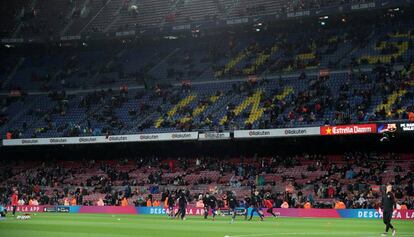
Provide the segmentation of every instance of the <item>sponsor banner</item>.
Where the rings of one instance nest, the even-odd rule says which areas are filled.
[[[314,218],[350,218],[371,219],[375,219],[382,218],[382,214],[380,214],[377,210],[373,209],[345,209],[341,210],[331,209],[312,209],[282,208],[274,208],[273,212],[283,217],[291,217]],[[414,210],[396,210],[393,214],[393,219],[410,220],[414,220]],[[269,216],[270,214],[265,211],[267,209],[262,209],[264,215]],[[250,209],[249,212],[250,215]]]
[[[307,11],[303,11],[291,12],[287,13],[287,18],[300,17],[306,16],[310,16],[311,14],[311,13],[308,9]]]
[[[233,211],[229,209],[223,209],[225,210],[220,210],[220,214],[222,215],[229,216],[233,215]],[[245,215],[245,209],[243,208],[237,208],[235,209],[236,215],[241,216]]]
[[[61,39],[61,41],[67,41],[76,40],[80,40],[81,38],[81,36],[63,36],[59,39]]]
[[[414,123],[403,123],[399,124],[399,126],[402,132],[414,132]]]
[[[198,132],[180,132],[178,133],[162,133],[148,134],[144,134],[138,135],[138,141],[164,141],[183,140],[197,140],[198,138]]]
[[[198,132],[181,132],[179,133],[168,133],[152,134],[130,135],[99,136],[89,137],[73,137],[51,138],[39,138],[21,139],[17,139],[3,140],[3,146],[13,146],[36,145],[45,145],[86,144],[109,143],[137,142],[153,141],[188,140],[198,140]]]
[[[245,17],[244,18],[240,18],[232,19],[227,20],[226,23],[228,25],[234,25],[238,24],[247,23],[249,22],[249,18]]]
[[[377,128],[376,124],[361,124],[359,125],[351,125],[331,126],[326,126],[320,127],[320,134],[323,135],[343,135],[364,134],[377,133]]]
[[[128,206],[124,207],[118,206],[81,206],[79,210],[79,213],[98,214],[137,214],[137,211],[135,207],[133,206]]]
[[[113,136],[110,136],[106,137],[105,142],[110,143],[130,142],[138,141],[138,135],[117,135]]]
[[[337,210],[341,218],[353,218],[372,219],[377,219],[382,218],[382,214],[377,211],[378,210],[372,209],[346,209],[342,210]],[[412,220],[414,220],[414,210],[395,210],[393,213],[393,219]]]
[[[320,128],[318,127],[305,127],[301,128],[296,128],[274,129],[252,130],[240,130],[234,131],[234,137],[237,138],[256,138],[277,137],[282,137],[303,136],[311,136],[320,135]]]
[[[21,206],[17,206],[16,212],[45,212],[45,210],[51,208],[55,208],[52,206],[40,206],[42,205],[36,206],[31,206],[25,205]],[[12,212],[13,208],[12,206],[6,206],[6,210],[9,212]]]
[[[135,30],[131,30],[129,31],[116,32],[115,35],[115,36],[119,37],[126,36],[131,36],[136,34]]]
[[[168,208],[160,207],[138,207],[137,206],[136,211],[138,214],[157,215],[165,215],[169,214],[169,212]],[[204,208],[199,208],[192,206],[188,206],[186,209],[186,215],[190,215],[203,216],[204,214]],[[175,207],[174,209],[174,213],[176,213],[178,211],[178,207]],[[210,213],[208,214],[211,214],[211,210]]]
[[[219,133],[213,132],[209,132],[205,133],[200,133],[199,136],[199,140],[223,140],[230,139],[230,133],[228,132]]]
[[[391,123],[387,124],[378,124],[377,127],[377,133],[393,133],[397,131],[397,124],[395,123]]]
[[[197,140],[198,138],[198,132],[184,132],[180,133],[175,133],[163,134],[166,135],[168,139],[166,140]]]
[[[57,211],[56,207],[45,207],[44,210],[44,212],[57,212]]]
[[[374,8],[376,7],[376,3],[375,2],[371,2],[369,3],[364,3],[351,5],[351,10],[362,10]]]
[[[316,209],[310,208],[312,209],[291,208],[273,208],[273,212],[277,215],[284,217],[294,217],[315,218],[339,218],[341,217],[337,211],[338,210],[332,209]],[[269,216],[272,214],[267,213],[266,210],[268,209],[263,208],[262,211],[265,216]],[[249,208],[249,216],[251,210]]]
[[[191,29],[191,25],[190,24],[186,24],[184,25],[180,25],[174,26],[173,25],[172,30],[176,31],[181,30],[189,30]]]
[[[5,39],[1,39],[1,43],[23,43],[24,41],[24,39],[22,38],[3,38]]]

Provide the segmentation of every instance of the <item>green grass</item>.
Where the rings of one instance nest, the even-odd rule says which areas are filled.
[[[291,236],[304,237],[308,236],[315,237],[319,236],[326,237],[377,237],[383,232],[384,226],[381,220],[347,219],[316,219],[294,218],[280,218],[276,219],[268,218],[263,222],[259,222],[257,216],[253,221],[249,222],[240,217],[233,224],[229,223],[230,217],[219,217],[214,223],[211,219],[205,220],[200,217],[188,217],[185,221],[169,219],[165,216],[133,215],[111,215],[89,214],[40,213],[32,216],[32,220],[22,221],[10,216],[5,220],[0,221],[0,236],[5,237],[73,237],[77,236],[86,237],[104,237],[115,236],[124,237],[131,236],[138,237],[222,237],[226,236],[243,237],[286,237]],[[392,220],[398,231],[397,236],[405,237],[414,236],[414,221]]]

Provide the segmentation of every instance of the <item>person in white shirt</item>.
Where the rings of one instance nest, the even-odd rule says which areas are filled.
[[[19,199],[18,204],[20,206],[21,206],[25,205],[25,201],[23,199]]]

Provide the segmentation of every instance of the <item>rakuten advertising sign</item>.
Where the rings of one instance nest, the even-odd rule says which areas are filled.
[[[234,131],[234,137],[237,138],[256,138],[277,137],[283,137],[304,136],[315,136],[320,135],[320,131],[319,127],[305,127],[301,128],[294,128],[274,129],[252,130],[238,130]]]

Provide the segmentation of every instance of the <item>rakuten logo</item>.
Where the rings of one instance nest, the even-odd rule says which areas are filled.
[[[117,136],[115,137],[109,137],[109,141],[126,141],[129,139],[127,137],[123,136]]]
[[[303,129],[288,129],[283,132],[287,135],[302,135],[307,133],[307,130]]]
[[[179,139],[190,138],[193,136],[189,133],[184,133],[186,134],[172,134],[172,139]]]
[[[140,139],[143,140],[158,140],[159,138],[159,136],[157,135],[140,135]]]
[[[53,138],[48,141],[51,143],[67,143],[67,139],[63,139]]]
[[[269,136],[270,134],[270,132],[268,131],[250,131],[249,134],[249,136]]]
[[[22,142],[22,144],[37,144],[38,142],[38,140],[36,139],[24,139],[20,142]]]
[[[95,138],[79,138],[79,142],[82,143],[88,143],[95,142],[98,140]]]

